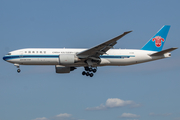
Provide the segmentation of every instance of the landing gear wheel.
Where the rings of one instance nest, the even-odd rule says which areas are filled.
[[[83,70],[82,75],[86,75],[86,72],[84,71]]]
[[[16,71],[19,73],[22,71],[19,69]]]
[[[90,77],[93,77],[93,73],[90,73]]]
[[[89,71],[89,67],[84,67],[85,69],[85,71]]]
[[[92,71],[94,70],[91,68],[89,68],[90,73]]]
[[[92,73],[96,73],[97,70],[95,69],[91,70],[94,72]]]
[[[86,74],[86,76],[89,76],[90,75],[88,71]]]

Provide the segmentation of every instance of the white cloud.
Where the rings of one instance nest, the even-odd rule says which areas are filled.
[[[139,118],[141,116],[139,115],[138,115],[130,113],[124,113],[119,117],[124,118]]]
[[[71,114],[65,113],[61,113],[57,115],[50,118],[47,118],[45,117],[33,119],[34,120],[85,120],[83,119],[79,119],[73,118]]]
[[[134,102],[129,100],[125,101],[117,98],[109,98],[106,102],[106,107],[110,107],[111,108],[116,107],[120,107],[132,104]]]
[[[41,117],[43,118],[38,118],[32,120],[50,120],[45,117]]]
[[[56,117],[60,117],[67,118],[73,116],[70,114],[66,113],[62,113],[58,115],[56,115]]]
[[[136,103],[130,100],[127,100],[127,101],[117,98],[109,98],[109,100],[108,98],[106,102],[104,106],[104,104],[101,104],[100,106],[89,108],[89,107],[85,109],[88,110],[106,110],[104,109],[119,107],[128,106],[128,105],[132,107],[139,107],[140,105],[141,104],[136,104]]]
[[[103,110],[108,108],[104,105],[102,103],[100,106],[89,108],[89,107],[85,109],[88,110]]]
[[[173,114],[171,113],[167,113],[161,114],[153,113],[149,113],[150,116],[169,116]]]

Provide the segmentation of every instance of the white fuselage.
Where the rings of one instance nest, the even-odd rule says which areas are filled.
[[[9,55],[6,55],[2,58],[8,62],[15,64],[24,65],[55,65],[72,66],[74,67],[87,66],[87,63],[86,63],[79,61],[72,64],[61,64],[60,59],[59,61],[59,56],[63,54],[72,54],[76,55],[76,54],[85,50],[87,49],[55,49],[43,48],[45,49],[37,48],[28,48],[26,49],[21,49],[10,52]],[[110,50],[106,52],[107,53],[100,56],[101,61],[100,64],[94,65],[97,66],[120,66],[136,64],[146,62],[164,58],[169,57],[170,57],[170,53],[167,53],[163,55],[159,56],[150,56],[150,54],[152,54],[156,52],[156,51],[137,50],[133,49],[110,49]]]

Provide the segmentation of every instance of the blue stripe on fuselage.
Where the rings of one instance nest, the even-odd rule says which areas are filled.
[[[2,58],[7,61],[8,60],[14,59],[27,58],[57,58],[60,56],[58,55],[7,55]],[[135,57],[134,55],[104,55],[100,56],[100,58],[113,59],[122,59],[126,58]]]
[[[23,58],[57,58],[60,56],[58,55],[6,55],[8,56],[4,56],[3,59],[6,60],[16,59]]]
[[[135,57],[134,55],[103,55],[101,56],[100,57],[100,58],[104,58],[113,59],[113,58],[118,59],[122,59],[126,58]]]

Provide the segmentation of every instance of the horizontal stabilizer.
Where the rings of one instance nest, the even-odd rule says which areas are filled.
[[[149,56],[157,56],[164,55],[164,54],[172,51],[178,48],[174,47],[172,48],[171,48],[158,52],[152,54]]]

